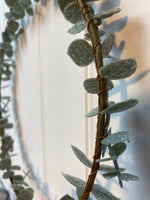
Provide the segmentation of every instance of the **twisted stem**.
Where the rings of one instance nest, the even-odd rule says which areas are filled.
[[[87,23],[87,28],[90,35],[91,40],[93,48],[93,52],[96,68],[97,73],[98,89],[99,89],[98,96],[98,101],[99,113],[97,119],[97,128],[96,135],[95,148],[95,152],[93,158],[92,168],[89,176],[87,182],[85,189],[80,199],[81,200],[87,200],[92,189],[97,173],[97,172],[99,169],[99,163],[94,161],[100,158],[101,154],[101,150],[102,146],[101,142],[104,137],[105,123],[105,115],[102,115],[100,114],[102,110],[104,110],[107,106],[107,102],[106,102],[108,94],[106,87],[107,83],[107,81],[100,77],[99,73],[99,69],[103,66],[102,49],[98,32],[98,29],[93,20],[88,9],[88,7],[84,2],[83,0],[76,0],[80,8],[84,18]]]

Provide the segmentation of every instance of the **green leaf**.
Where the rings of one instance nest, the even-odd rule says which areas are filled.
[[[7,22],[7,28],[8,32],[16,32],[19,27],[19,26],[18,22],[14,21],[15,20],[11,20]]]
[[[8,179],[12,177],[13,177],[14,173],[13,171],[8,171],[3,174],[3,179]]]
[[[124,181],[138,181],[139,179],[139,177],[131,174],[125,173],[121,173],[120,176],[121,180]],[[108,180],[109,179],[113,178],[117,176],[117,173],[115,172],[111,172],[113,173],[107,173],[103,174],[103,177]]]
[[[62,12],[63,14],[64,12],[64,10],[67,5],[73,2],[75,2],[75,0],[57,0],[58,5],[60,9]]]
[[[66,180],[73,185],[77,187],[85,187],[86,186],[86,182],[76,177],[71,176],[67,174],[62,173]]]
[[[137,67],[137,64],[135,59],[134,57],[132,58],[126,59],[119,61],[114,62],[110,64],[104,66],[100,68],[99,72],[102,77],[106,79],[116,80],[125,78],[131,76],[135,71]]]
[[[61,200],[74,200],[74,198],[73,198],[67,194],[60,199]]]
[[[116,197],[111,193],[107,190],[101,186],[97,184],[94,184],[92,188],[92,193],[95,197],[97,200],[120,200]]]
[[[1,61],[4,57],[4,52],[1,48],[0,50],[0,59]]]
[[[100,167],[100,171],[107,172],[116,172],[116,168],[108,165],[101,164]],[[125,171],[125,168],[119,168],[120,171]]]
[[[115,14],[121,11],[121,9],[119,8],[115,8],[105,11],[102,12],[97,14],[94,16],[92,17],[95,18],[96,18],[100,20],[106,18],[110,17]]]
[[[138,176],[126,173],[122,173],[121,175],[121,179],[124,181],[138,181],[139,179],[139,177]]]
[[[11,165],[11,160],[9,159],[2,159],[0,162],[0,169],[3,170],[9,169]]]
[[[34,192],[32,188],[26,188],[28,189],[24,189],[20,191],[18,197],[17,195],[18,200],[32,200],[33,198]]]
[[[118,159],[118,156],[111,156],[113,157],[101,159],[98,159],[94,162],[103,162],[107,161],[116,160]]]
[[[8,7],[13,7],[17,4],[18,0],[5,0],[5,4],[6,3]]]
[[[19,5],[15,5],[17,6],[13,7],[12,11],[12,15],[17,19],[21,19],[24,18],[25,14],[25,12],[23,8]]]
[[[13,180],[16,182],[22,182],[24,179],[22,175],[15,175],[14,177],[13,175]]]
[[[131,108],[135,106],[138,102],[138,100],[136,99],[130,99],[119,103],[108,105],[110,106],[101,112],[102,115],[107,114],[109,114],[121,112]]]
[[[31,4],[31,0],[19,0],[19,2],[20,6],[25,8],[30,6]]]
[[[93,94],[98,94],[98,83],[97,78],[88,78],[90,79],[86,79],[83,84],[84,87],[87,92]],[[113,82],[109,80],[108,83],[108,87],[107,85],[108,90],[110,90],[114,87]]]
[[[113,153],[117,156],[119,156],[125,151],[127,146],[126,143],[122,142],[112,145],[112,149]]]
[[[86,117],[92,117],[98,115],[98,111],[99,111],[98,107],[95,108],[89,112],[89,113],[84,116]]]
[[[78,39],[74,41],[69,45],[67,53],[71,58],[74,62],[75,63],[79,66],[81,66],[81,67],[89,65],[93,60],[94,59],[93,54],[92,48],[90,44],[86,41],[82,39]]]
[[[32,7],[28,7],[26,10],[29,15],[32,16],[34,15],[34,11],[33,11]]]
[[[71,147],[73,151],[76,156],[82,163],[91,168],[92,167],[92,163],[86,156],[83,152],[76,147],[72,145]]]
[[[114,134],[109,135],[101,141],[102,144],[107,145],[115,144],[121,142],[129,140],[129,132],[125,131],[121,131],[123,132],[118,132]]]
[[[72,34],[76,35],[75,34],[79,33],[85,29],[87,25],[88,24],[84,21],[81,21],[75,24],[74,25],[71,29],[68,30],[68,33]]]
[[[64,17],[70,22],[74,24],[75,24],[80,21],[84,19],[83,18],[82,13],[80,8],[77,4],[76,2],[72,2],[70,3],[65,7],[64,12]]]
[[[14,165],[10,167],[10,170],[21,170],[21,167],[17,165]]]
[[[110,52],[113,46],[115,40],[115,36],[116,35],[112,34],[107,37],[106,38],[102,44],[102,51],[103,57],[106,57]]]

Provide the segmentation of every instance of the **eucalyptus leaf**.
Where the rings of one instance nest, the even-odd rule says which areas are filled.
[[[100,167],[100,171],[105,172],[116,172],[117,171],[116,168],[108,165],[101,164]],[[119,168],[120,171],[125,171],[125,168]]]
[[[9,31],[12,32],[16,32],[19,27],[19,26],[18,22],[14,21],[15,20],[11,20],[7,22],[7,27],[8,33]]]
[[[126,173],[122,173],[121,175],[121,179],[124,181],[138,181],[139,179],[139,177],[138,176]]]
[[[21,167],[17,165],[12,165],[10,168],[10,170],[21,170]]]
[[[11,165],[11,159],[2,159],[0,162],[0,169],[3,170],[9,169]]]
[[[86,182],[76,177],[74,177],[70,175],[63,173],[62,173],[66,180],[73,185],[77,187],[85,187],[86,186]]]
[[[74,24],[82,20],[83,20],[83,18],[82,13],[80,8],[77,4],[76,2],[72,2],[70,3],[65,7],[64,12],[64,17],[70,22]]]
[[[27,7],[29,8],[26,8],[27,13],[31,16],[35,15],[34,14],[34,12],[32,8],[33,7]]]
[[[120,156],[126,149],[127,146],[126,143],[122,142],[118,143],[117,143],[113,145],[112,144],[112,148],[111,146],[112,150],[116,156]]]
[[[71,147],[73,151],[76,156],[82,163],[91,168],[92,167],[92,163],[86,156],[83,152],[76,147],[72,145]]]
[[[109,135],[101,141],[102,144],[107,145],[115,144],[121,142],[129,140],[129,132],[127,131],[121,131],[123,132],[118,132],[114,134]]]
[[[94,162],[103,162],[107,161],[116,160],[118,159],[118,156],[111,156],[113,157],[101,159],[98,159]]]
[[[88,24],[84,21],[81,21],[79,22],[75,24],[74,24],[72,28],[68,30],[68,33],[72,34],[76,35],[75,34],[79,33],[85,29],[87,25]]]
[[[17,195],[18,200],[32,200],[33,198],[34,192],[32,188],[28,188],[24,189],[20,191],[18,197]]]
[[[71,197],[71,196],[67,194],[60,199],[61,200],[73,200],[75,199]]]
[[[13,179],[16,183],[17,181],[22,182],[24,179],[22,175],[15,175],[14,177],[13,175]]]
[[[83,84],[84,87],[87,92],[93,94],[98,94],[98,83],[97,78],[88,78],[90,79],[86,79]],[[108,87],[107,85],[108,90],[111,90],[114,86],[113,82],[109,80],[108,81]]]
[[[30,6],[31,4],[31,0],[19,0],[19,2],[20,6],[25,8]]]
[[[95,108],[89,112],[89,113],[84,116],[86,117],[92,117],[98,115],[99,110],[97,106],[96,108]]]
[[[8,179],[12,177],[13,177],[14,173],[13,171],[8,171],[3,174],[3,179]]]
[[[108,180],[113,178],[117,176],[118,175],[117,172],[110,172],[102,174],[103,177]]]
[[[92,17],[94,18],[98,18],[99,20],[110,17],[115,14],[121,11],[121,9],[119,8],[115,8],[105,11],[102,12],[97,14],[94,16]]]
[[[118,103],[110,105],[109,106],[109,107],[102,111],[101,112],[102,115],[107,114],[111,114],[121,112],[131,108],[135,106],[138,102],[138,100],[136,99],[131,99]]]
[[[5,4],[6,3],[8,7],[14,7],[18,2],[18,0],[5,0]]]
[[[104,66],[100,68],[99,72],[102,77],[106,79],[116,80],[125,78],[131,76],[135,71],[137,67],[137,64],[135,59],[134,57],[132,58],[126,59],[114,62],[110,64]]]
[[[74,62],[75,63],[79,66],[81,66],[81,67],[89,65],[93,60],[94,59],[93,54],[92,48],[90,44],[86,41],[82,39],[78,39],[74,41],[69,45],[67,53],[71,58]]]
[[[67,5],[73,2],[75,2],[75,0],[57,0],[58,5],[60,9],[62,12],[63,14],[64,12],[64,10]]]
[[[95,197],[97,200],[120,200],[116,197],[111,193],[107,190],[101,186],[97,184],[94,184],[92,188],[92,193]]]
[[[112,34],[107,37],[106,38],[103,42],[102,45],[102,51],[103,57],[106,57],[110,52],[113,46],[115,40],[115,36],[116,35]]]

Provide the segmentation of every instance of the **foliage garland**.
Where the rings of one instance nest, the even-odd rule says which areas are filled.
[[[135,181],[139,179],[138,177],[124,172],[125,169],[119,167],[117,159],[126,149],[126,143],[129,139],[129,133],[125,131],[112,134],[109,126],[110,116],[113,113],[124,111],[134,106],[139,102],[135,99],[131,99],[120,103],[108,102],[108,91],[113,88],[113,84],[111,80],[115,80],[128,77],[134,73],[136,69],[136,63],[135,58],[124,59],[120,61],[109,55],[115,39],[115,34],[108,35],[101,29],[99,29],[102,20],[115,14],[121,11],[119,8],[112,9],[107,11],[96,14],[94,14],[94,8],[88,3],[93,0],[58,0],[58,5],[64,16],[67,20],[74,24],[72,28],[67,32],[71,34],[76,34],[82,31],[87,27],[88,33],[85,34],[85,39],[77,39],[70,44],[68,48],[68,54],[76,64],[82,67],[89,65],[94,59],[97,73],[97,78],[88,79],[84,81],[84,87],[87,92],[98,95],[98,107],[94,109],[85,116],[88,117],[92,117],[97,115],[97,127],[95,147],[95,151],[92,163],[85,155],[85,154],[76,147],[72,146],[72,150],[80,161],[87,166],[91,168],[91,172],[88,179],[87,183],[80,179],[67,174],[63,174],[66,179],[77,188],[77,195],[80,200],[84,200],[91,199],[90,192],[94,195],[96,199],[100,199],[104,200],[109,199],[119,199],[102,187],[94,183],[96,175],[99,170],[106,173],[102,174],[104,178],[109,179],[117,176],[121,187],[123,187],[123,181]],[[0,44],[0,85],[1,89],[5,88],[3,84],[11,79],[12,69],[15,68],[15,60],[13,60],[14,53],[13,42],[17,43],[19,38],[23,33],[24,29],[21,25],[20,20],[24,19],[25,15],[34,16],[33,5],[33,1],[29,0],[4,0],[10,10],[10,11],[4,14],[7,19],[7,24],[2,36],[3,41]],[[17,200],[33,200],[34,190],[24,181],[25,177],[15,172],[22,169],[20,166],[13,165],[11,160],[13,149],[13,138],[6,133],[8,129],[13,128],[13,124],[9,122],[7,108],[11,98],[7,96],[3,96],[0,91],[0,129],[1,143],[0,166],[0,170],[4,170],[3,179],[9,179],[12,187],[16,195]],[[114,167],[101,164],[101,162],[111,160],[114,162]],[[104,66],[103,61],[104,58],[109,58],[112,62],[109,64]],[[67,194],[60,200],[71,200],[73,198]],[[99,158],[104,157],[107,148],[109,151],[110,158]],[[35,4],[39,2],[39,0],[34,0]],[[105,38],[102,43],[102,36]],[[91,40],[91,44],[87,41]]]

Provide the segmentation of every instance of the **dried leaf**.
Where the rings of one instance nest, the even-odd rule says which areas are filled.
[[[107,161],[116,160],[118,159],[118,156],[111,156],[113,157],[101,159],[98,159],[94,162],[103,162]]]
[[[127,143],[122,142],[112,145],[112,147],[111,147],[113,152],[116,156],[120,156],[126,149],[127,145],[125,144]]]
[[[87,25],[88,24],[84,21],[81,21],[75,24],[74,25],[71,29],[68,30],[68,33],[72,34],[76,35],[75,34],[79,33],[85,29]]]
[[[66,180],[73,185],[77,187],[85,187],[86,186],[86,182],[76,177],[71,176],[67,174],[62,173]]]
[[[110,105],[108,105],[110,106],[101,112],[102,115],[107,114],[109,114],[121,112],[131,108],[135,106],[138,102],[138,100],[136,99],[131,99],[118,103]]]
[[[90,79],[86,79],[83,84],[84,87],[87,92],[93,94],[98,94],[98,83],[97,78],[88,78]],[[113,82],[109,80],[108,83],[108,87],[107,85],[108,90],[110,90],[114,87]]]
[[[121,9],[119,8],[115,8],[105,11],[102,12],[95,15],[93,18],[98,18],[99,20],[110,17],[115,14],[121,11]]]
[[[120,200],[116,197],[111,193],[107,190],[101,186],[97,184],[94,184],[92,188],[92,193],[95,197],[97,200]]]
[[[135,59],[134,57],[132,58],[126,59],[119,61],[114,62],[110,64],[104,66],[100,68],[99,72],[102,77],[106,79],[117,80],[117,79],[121,79],[131,76],[135,71],[137,67],[137,64]]]
[[[82,67],[85,66],[89,65],[93,60],[94,59],[93,54],[92,48],[90,44],[86,41],[82,39],[78,39],[74,41],[69,45],[67,53],[68,53],[68,54],[77,65]]]
[[[102,44],[102,49],[103,57],[106,57],[110,52],[113,46],[115,40],[115,36],[116,35],[112,34],[110,35],[106,38]]]
[[[76,147],[72,145],[71,147],[73,151],[76,156],[82,163],[91,168],[92,167],[92,163],[86,156],[83,152]]]
[[[107,145],[115,144],[120,142],[129,140],[129,132],[125,131],[121,131],[123,132],[118,132],[114,134],[109,135],[101,141],[102,144]]]
[[[60,199],[61,200],[74,200],[74,198],[73,198],[67,194]]]

